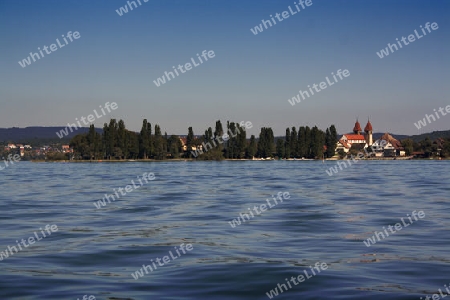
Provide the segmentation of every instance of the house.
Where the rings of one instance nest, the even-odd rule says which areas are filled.
[[[338,150],[342,150],[345,152],[343,153],[347,153],[350,150],[351,146],[351,144],[350,144],[346,141],[342,139],[340,139],[337,143],[336,152],[340,151]]]
[[[371,147],[375,157],[383,157],[384,153],[384,147],[389,145],[385,143],[387,142],[386,141],[379,139],[375,141],[374,142]]]
[[[185,137],[182,138],[180,138],[181,143],[182,147],[181,146],[182,150],[183,151],[188,151],[187,146],[187,138]],[[197,145],[199,146],[193,145],[190,150],[192,151],[196,151],[197,149],[202,150],[203,150],[202,147],[203,149],[202,145]],[[194,139],[197,139],[195,136]]]
[[[180,138],[180,140],[182,147],[181,146],[182,150],[183,151],[187,151],[187,145],[186,147],[187,139],[188,138],[183,137],[185,138]]]
[[[62,152],[65,153],[73,153],[73,149],[71,149],[69,145],[62,145]]]
[[[381,138],[377,140],[373,143],[372,148],[376,154],[377,157],[388,157],[405,156],[406,154],[400,142],[391,135],[389,133],[385,133]]]

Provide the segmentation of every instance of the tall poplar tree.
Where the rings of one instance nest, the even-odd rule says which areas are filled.
[[[256,139],[254,135],[251,135],[249,144],[247,152],[247,157],[249,158],[253,158],[257,153],[257,144]]]
[[[302,125],[299,129],[298,134],[298,141],[297,139],[298,147],[298,158],[307,157],[306,150],[305,140],[306,136],[305,127],[303,126]]]
[[[160,127],[158,124],[155,124],[155,133],[153,139],[153,147],[155,158],[155,159],[160,160],[164,159],[166,155],[166,146],[163,139]]]
[[[148,124],[147,119],[144,119],[143,122],[141,130],[139,136],[139,157],[143,159],[147,159],[149,144]]]
[[[328,157],[332,157],[335,155],[335,151],[337,144],[338,140],[337,131],[334,125],[331,125],[329,129],[329,135],[330,133],[329,140],[327,146],[327,155]]]
[[[306,126],[305,129],[304,149],[304,154],[306,158],[310,158],[311,156],[311,130],[309,126]]]
[[[247,141],[245,128],[240,126],[241,125],[237,124],[237,128],[239,131],[237,135],[237,158],[238,158],[242,159],[246,157],[246,155]]]
[[[278,138],[276,144],[276,153],[279,159],[284,158],[285,156],[285,142],[282,138]]]
[[[291,145],[290,149],[291,153],[291,157],[295,158],[298,156],[297,149],[298,145],[297,138],[298,140],[297,132],[295,127],[292,127],[291,134]]]
[[[286,128],[285,140],[284,144],[285,146],[284,155],[286,159],[288,159],[290,158],[291,150],[291,136],[290,129],[288,128]]]
[[[121,157],[119,158],[127,158],[128,156],[128,150],[126,146],[126,129],[124,121],[121,119],[120,119],[117,126],[117,142],[116,146],[120,149]]]
[[[188,133],[186,141],[186,145],[187,149],[188,157],[191,157],[192,154],[191,153],[192,147],[196,145],[193,144],[195,143],[194,139],[194,135],[192,127],[189,127],[188,129]]]

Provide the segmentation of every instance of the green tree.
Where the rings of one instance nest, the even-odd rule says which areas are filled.
[[[286,128],[285,139],[284,144],[285,148],[284,152],[284,156],[286,159],[290,158],[291,148],[291,136],[290,129],[288,128]]]
[[[118,147],[118,125],[116,119],[110,119],[110,124],[109,122],[108,128],[109,138],[107,148],[109,152],[109,158],[120,158],[121,154],[122,154],[119,148]]]
[[[115,157],[117,137],[117,123],[115,119],[111,119],[109,125],[105,123],[103,129],[102,143],[104,148],[105,154],[106,159],[110,159],[114,157]]]
[[[273,153],[275,150],[274,137],[272,129],[270,128],[262,127],[261,130],[258,143],[258,156],[264,158],[268,157],[272,157]]]
[[[276,152],[279,159],[284,158],[285,156],[285,142],[282,138],[278,138],[276,144]]]
[[[309,126],[306,126],[305,129],[304,146],[304,155],[306,158],[310,158],[312,157],[311,152],[311,130]]]
[[[413,151],[413,140],[409,139],[403,139],[401,143],[405,150],[405,154],[408,156],[412,155]]]
[[[139,136],[139,157],[143,159],[147,159],[148,158],[149,144],[150,143],[148,129],[149,122],[148,124],[147,119],[144,119],[143,122]]]
[[[241,125],[237,124],[238,133],[237,138],[237,157],[241,159],[245,158],[246,156],[247,141],[245,128],[240,126]]]
[[[152,158],[155,155],[154,144],[152,133],[152,128],[151,123],[147,123],[147,131],[148,139],[147,150],[148,158]]]
[[[101,140],[101,136],[98,132],[97,133],[93,124],[91,124],[89,128],[89,131],[86,137],[86,139],[89,149],[89,155],[90,159],[98,159],[102,158],[101,146],[102,144]]]
[[[73,149],[74,153],[74,157],[81,159],[90,159],[91,157],[91,153],[86,134],[78,134],[72,138],[69,144],[72,149]]]
[[[234,122],[231,122],[227,121],[228,137],[228,141],[226,142],[226,146],[225,153],[227,158],[232,159],[238,158],[239,155],[242,149],[239,148],[238,137],[238,131],[239,125]]]
[[[217,120],[215,125],[214,138],[218,141],[217,137],[222,137],[224,133],[222,124],[220,120]],[[224,145],[217,142],[218,144],[217,148],[219,152],[222,152],[224,147]]]
[[[169,139],[168,140],[168,151],[171,157],[174,158],[179,158],[180,150],[182,146],[179,136],[175,135],[171,135]]]
[[[311,155],[310,153],[311,158],[322,158],[323,156],[324,151],[323,147],[325,142],[325,136],[324,132],[317,128],[317,126],[314,126],[311,130],[311,140],[310,147]]]
[[[249,145],[247,149],[247,157],[249,158],[253,158],[257,153],[257,144],[256,139],[254,135],[251,135]]]
[[[118,124],[117,135],[117,147],[120,148],[121,151],[123,156],[119,158],[127,158],[128,156],[128,151],[126,143],[126,131],[125,124],[123,120],[119,120]]]
[[[188,129],[188,133],[186,141],[187,152],[187,156],[189,157],[193,156],[192,155],[190,151],[191,151],[193,146],[195,146],[194,134],[193,131],[192,127],[189,127]]]
[[[126,130],[126,135],[125,133],[126,138],[126,142],[125,144],[127,148],[126,153],[128,153],[128,158],[132,159],[136,159],[139,158],[139,134],[136,133],[128,130]]]
[[[291,157],[296,158],[298,155],[297,151],[298,147],[298,135],[295,127],[292,127],[291,134],[291,148],[290,146]]]
[[[326,153],[327,157],[331,158],[332,157],[335,155],[335,151],[338,139],[337,138],[337,133],[336,129],[334,125],[331,125],[329,129],[326,130],[326,133],[325,144],[327,148]]]
[[[425,157],[431,157],[433,153],[433,144],[429,137],[426,137],[424,140],[419,143],[423,152],[425,153]]]
[[[298,158],[307,157],[306,150],[307,146],[305,145],[306,137],[305,127],[301,126],[302,127],[299,127],[297,143],[298,143]]]
[[[441,156],[445,158],[450,156],[450,138],[446,138],[448,139],[444,140],[443,147],[442,146]]]
[[[155,132],[153,140],[153,147],[155,159],[160,160],[161,160],[165,159],[166,153],[165,148],[166,150],[166,147],[164,139],[162,136],[161,130],[159,125],[155,124]]]

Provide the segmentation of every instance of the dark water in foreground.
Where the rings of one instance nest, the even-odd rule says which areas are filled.
[[[326,262],[327,269],[282,293],[273,299],[419,299],[445,289],[450,284],[450,220],[450,161],[388,161],[362,162],[331,177],[324,171],[336,163],[287,161],[249,162],[104,163],[100,164],[29,163],[22,162],[0,172],[0,253],[17,244],[15,240],[28,239],[47,224],[56,224],[59,230],[0,261],[0,299],[82,299],[83,295],[92,295],[99,299],[269,299],[266,293],[292,276],[296,277],[318,262]],[[291,198],[233,229],[228,222],[250,207],[267,203],[266,199],[280,191],[290,193]],[[115,188],[124,187],[145,172],[154,172],[156,179],[100,209],[92,205]],[[414,210],[424,210],[425,217],[369,247],[362,242],[384,227],[398,223]],[[192,244],[193,250],[136,280],[130,275],[152,260],[167,255],[182,243]]]

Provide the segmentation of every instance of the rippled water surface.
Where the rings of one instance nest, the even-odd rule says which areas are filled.
[[[302,274],[317,262],[325,262],[329,268],[279,294],[275,299],[419,299],[437,292],[450,284],[450,223],[449,219],[450,161],[390,161],[360,162],[329,177],[325,171],[336,162],[274,161],[256,161],[238,162],[219,162],[99,163],[35,163],[23,162],[0,171],[0,253],[17,244],[15,240],[28,239],[47,225],[56,224],[59,230],[0,261],[0,299],[80,299],[85,295],[92,295],[99,299],[269,299],[266,293],[293,277]],[[156,179],[99,209],[94,206],[94,202],[135,180],[145,172],[154,172]],[[290,198],[234,228],[228,223],[250,208],[263,204],[277,192],[289,192]],[[192,245],[192,250],[136,280],[130,275],[153,260],[167,255],[182,243]],[[369,247],[362,242],[378,231],[405,220],[414,211],[424,211],[424,217]]]

